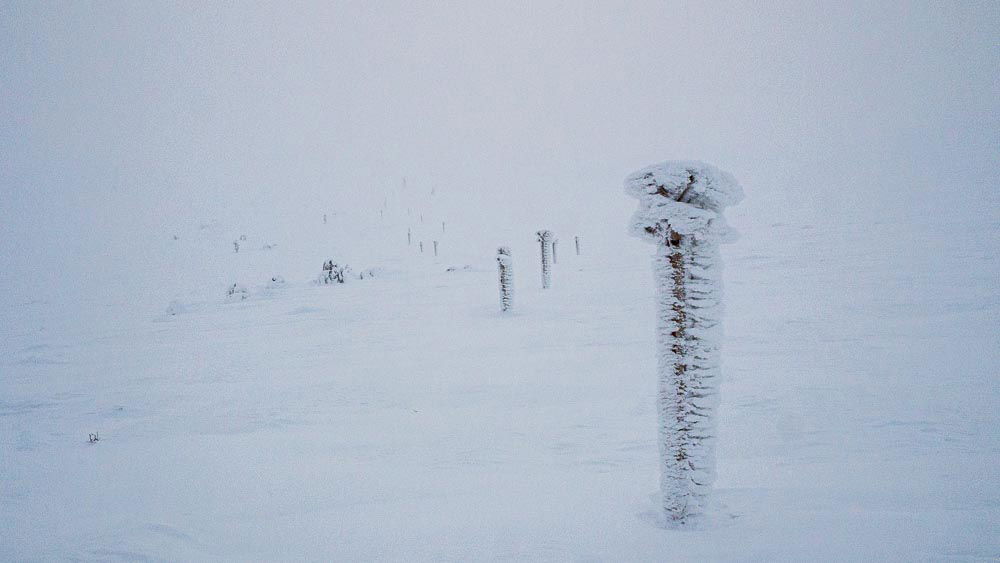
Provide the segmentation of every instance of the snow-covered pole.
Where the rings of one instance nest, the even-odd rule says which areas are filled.
[[[554,232],[547,230],[541,230],[536,233],[538,242],[540,242],[541,250],[542,288],[546,289],[551,287],[552,244],[555,237]]]
[[[436,241],[431,241],[433,242],[433,246],[434,256],[437,257],[438,255],[438,241],[434,240]]]
[[[441,224],[442,233],[445,233],[445,223],[443,220]]]
[[[420,253],[423,253],[424,251],[424,245],[423,241],[420,241],[419,244],[419,249]]]
[[[639,200],[639,208],[632,218],[631,231],[635,235],[657,245],[652,264],[657,285],[658,389],[659,440],[662,504],[669,522],[676,526],[691,524],[706,512],[708,498],[714,479],[715,412],[718,404],[719,364],[722,307],[721,264],[718,245],[734,238],[722,214],[725,208],[739,202],[743,196],[740,186],[732,176],[704,162],[663,162],[636,172],[625,180],[625,192]]]
[[[574,237],[576,255],[579,256],[580,254],[580,239],[579,235]]]
[[[553,264],[557,264],[558,263],[557,254],[557,250],[558,238],[554,238],[552,242],[552,260]]]
[[[412,232],[410,228],[408,228],[407,233],[407,237],[408,245],[412,245]]]
[[[507,247],[499,247],[497,253],[497,257],[499,280],[501,311],[507,311],[511,309],[513,305],[514,289],[513,280],[511,250]]]

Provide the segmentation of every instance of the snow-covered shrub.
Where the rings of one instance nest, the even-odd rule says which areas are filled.
[[[235,252],[238,253],[240,248],[239,241],[234,241],[233,243]]]
[[[332,259],[325,262],[324,261],[323,270],[319,279],[319,284],[345,283],[346,275],[352,271],[347,264],[341,265],[334,263]]]
[[[513,305],[514,291],[511,252],[508,247],[499,247],[496,258],[498,266],[501,311],[507,311],[511,309]]]
[[[547,230],[541,230],[536,233],[538,242],[542,245],[541,246],[542,288],[551,288],[552,245],[555,239],[554,232]]]
[[[732,234],[722,214],[726,207],[738,203],[743,197],[741,188],[731,175],[703,162],[663,162],[632,174],[625,181],[625,192],[639,200],[639,208],[631,220],[631,233],[657,245],[653,265],[657,288],[658,316],[658,405],[662,503],[669,520],[678,526],[688,523],[705,512],[714,477],[715,412],[718,404],[719,360],[721,333],[721,264],[718,245],[731,239]]]
[[[275,289],[280,288],[285,286],[285,280],[281,275],[276,275],[271,277],[266,286],[269,289]]]
[[[370,269],[361,270],[358,274],[358,279],[360,280],[371,279],[376,277],[380,270],[379,268],[368,268]]]
[[[239,299],[240,300],[245,300],[249,297],[249,293],[246,287],[238,283],[235,283],[231,286],[230,286],[227,292],[227,298],[231,300]]]

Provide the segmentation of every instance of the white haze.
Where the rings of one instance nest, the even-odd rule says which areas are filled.
[[[99,257],[140,253],[148,238],[161,238],[190,224],[214,221],[229,229],[280,234],[330,208],[367,218],[405,176],[410,190],[439,193],[454,221],[464,214],[482,233],[603,228],[619,235],[632,205],[620,192],[627,172],[667,158],[700,158],[732,172],[746,186],[748,201],[733,213],[736,227],[794,212],[838,220],[900,216],[916,230],[924,213],[950,213],[966,222],[997,222],[999,10],[996,3],[700,3],[640,2],[491,3],[333,2],[297,3],[7,2],[0,10],[0,258],[2,290],[19,294],[54,285],[66,270],[104,278],[115,275]]]

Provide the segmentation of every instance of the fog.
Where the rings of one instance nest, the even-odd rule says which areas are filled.
[[[998,219],[998,81],[1000,8],[996,2],[924,3],[700,3],[608,2],[483,3],[341,2],[286,3],[74,2],[6,2],[0,9],[0,256],[5,289],[42,286],[116,248],[128,255],[147,237],[166,237],[181,224],[211,220],[235,228],[288,229],[327,210],[371,215],[383,198],[402,189],[437,191],[452,217],[494,228],[534,230],[544,223],[623,232],[632,203],[620,191],[625,174],[664,159],[697,158],[718,165],[740,178],[749,197],[732,215],[737,228],[790,213],[861,223],[887,214],[918,230],[923,213],[947,213],[964,221],[995,223]]]

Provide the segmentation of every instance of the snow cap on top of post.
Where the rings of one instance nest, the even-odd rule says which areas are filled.
[[[663,242],[669,231],[682,235],[692,235],[697,239],[715,239],[720,242],[730,242],[735,239],[735,233],[727,224],[722,214],[725,208],[740,202],[743,198],[742,188],[732,175],[713,166],[699,161],[667,161],[638,170],[625,179],[625,192],[639,200],[639,208],[632,217],[630,231],[633,235],[651,242]]]

